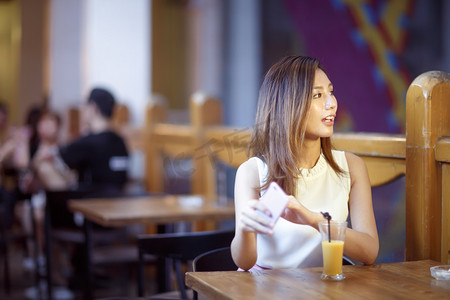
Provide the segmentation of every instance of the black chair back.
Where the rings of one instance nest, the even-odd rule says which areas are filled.
[[[225,247],[209,251],[198,256],[193,260],[193,271],[196,272],[221,271],[236,271],[238,268],[234,262],[232,258],[231,251],[231,247]],[[196,300],[198,299],[198,294],[195,290],[193,293],[193,299]]]
[[[234,236],[234,230],[218,230],[216,231],[178,233],[168,234],[142,235],[138,236],[139,259],[138,290],[138,295],[143,297],[144,291],[144,269],[144,257],[146,254],[156,256],[164,259],[167,258],[173,259],[174,266],[176,273],[179,290],[183,299],[187,299],[186,288],[184,284],[184,278],[181,269],[181,263],[191,260],[203,253],[214,249],[229,246]],[[159,276],[159,281],[164,280],[165,276]],[[160,268],[157,272],[165,272]]]
[[[225,247],[209,251],[198,256],[193,260],[193,272],[216,271],[236,271],[238,268],[234,262],[232,258],[231,251],[231,247]]]

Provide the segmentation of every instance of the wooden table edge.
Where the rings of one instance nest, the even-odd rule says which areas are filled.
[[[194,214],[189,216],[189,220],[183,217],[169,216],[153,217],[152,220],[148,220],[147,217],[133,218],[127,219],[129,218],[116,219],[112,220],[107,218],[103,218],[95,213],[91,213],[85,210],[82,204],[86,199],[81,200],[77,199],[72,199],[68,201],[68,207],[70,211],[74,213],[78,213],[82,214],[85,218],[92,222],[99,224],[106,227],[121,227],[126,226],[132,224],[153,224],[183,222],[192,222],[208,220],[216,221],[220,221],[229,220],[233,219],[235,215],[233,206],[229,206],[230,212],[220,212],[207,215],[209,216],[197,215]],[[100,199],[92,199],[97,201]]]

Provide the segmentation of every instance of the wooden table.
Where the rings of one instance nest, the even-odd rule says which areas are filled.
[[[92,299],[92,284],[93,280],[92,259],[92,223],[96,223],[107,227],[121,227],[136,224],[144,224],[148,223],[159,224],[164,224],[178,222],[189,222],[203,220],[208,220],[217,221],[234,218],[234,205],[225,205],[221,206],[200,196],[184,195],[162,195],[160,196],[132,197],[133,198],[102,198],[75,200],[70,200],[68,206],[71,211],[77,213],[82,213],[85,219],[84,226],[86,253],[86,269],[87,267],[85,294],[85,299]],[[163,271],[160,278],[166,277]],[[165,284],[160,290],[165,289]]]
[[[127,198],[103,198],[76,200],[69,201],[69,209],[73,212],[77,212],[83,214],[85,218],[92,222],[108,227],[120,227],[133,224],[146,223],[160,223],[187,222],[203,220],[212,220],[217,221],[234,218],[234,205],[220,206],[200,196],[190,195],[164,195],[160,196],[151,196]]]
[[[211,299],[243,299],[247,300],[280,299],[385,299],[450,299],[450,281],[442,281],[434,279],[430,274],[430,267],[441,263],[429,260],[422,261],[379,264],[368,266],[359,265],[351,266],[343,266],[343,271],[346,278],[342,282],[324,281],[319,278],[323,268],[289,269],[269,270],[245,272],[234,271],[208,272],[186,272],[186,284],[193,289]]]

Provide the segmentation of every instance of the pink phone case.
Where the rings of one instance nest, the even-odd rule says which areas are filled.
[[[270,218],[272,221],[272,227],[274,226],[282,213],[286,207],[288,203],[288,197],[281,187],[275,182],[271,182],[271,183],[266,191],[260,199],[269,210],[272,216]]]

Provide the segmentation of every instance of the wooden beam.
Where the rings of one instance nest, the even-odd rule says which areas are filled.
[[[391,157],[396,158],[405,158],[406,152],[406,139],[404,135],[383,134],[375,133],[334,133],[331,139],[334,147],[339,150],[348,151],[358,155],[371,156]]]

